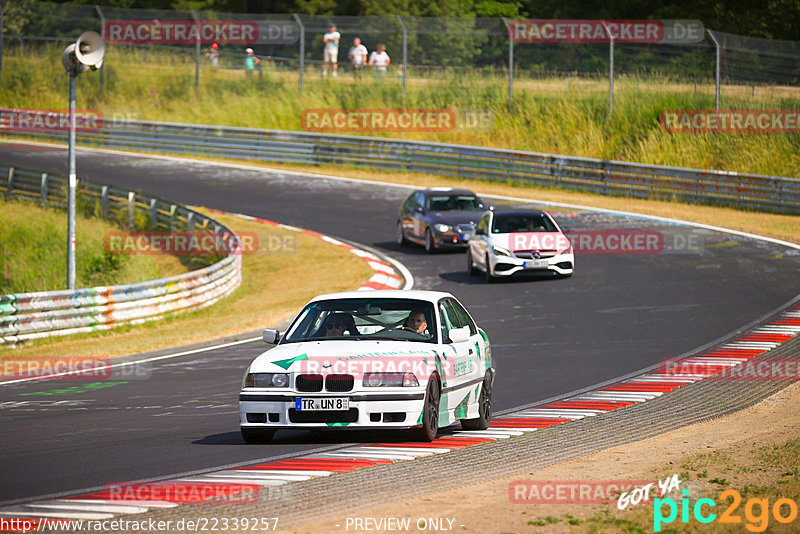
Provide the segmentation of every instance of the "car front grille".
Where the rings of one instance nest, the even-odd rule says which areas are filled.
[[[319,374],[301,374],[297,375],[295,385],[297,390],[303,392],[320,392],[323,388],[323,377]]]
[[[347,374],[333,374],[325,376],[318,374],[301,374],[296,377],[295,385],[298,392],[320,392],[324,390],[330,392],[348,392],[352,390],[354,386],[354,379],[353,375]]]
[[[354,385],[354,379],[353,375],[347,374],[330,374],[325,379],[325,390],[331,392],[347,392],[352,390]]]
[[[553,257],[557,254],[555,250],[545,250],[539,251],[539,258],[534,258],[534,251],[527,251],[519,250],[514,252],[513,251],[514,256],[520,259],[545,259]]]

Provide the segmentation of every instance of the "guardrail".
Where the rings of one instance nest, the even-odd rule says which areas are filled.
[[[315,165],[339,165],[387,169],[562,188],[594,193],[650,199],[667,199],[796,214],[800,212],[800,179],[713,170],[702,170],[460,145],[357,136],[334,135],[314,133],[144,121],[114,120],[105,122],[96,129],[78,132],[77,139],[80,144],[109,148]],[[4,129],[5,136],[22,136],[66,142],[67,132],[12,132]]]
[[[96,287],[84,289],[0,295],[0,344],[11,344],[39,338],[107,330],[123,324],[137,324],[158,319],[177,312],[200,309],[215,303],[235,290],[241,283],[241,254],[236,251],[207,267],[172,277],[126,285]],[[169,201],[109,186],[79,181],[77,207],[117,221],[131,229],[144,227],[157,231],[207,231],[233,233],[230,229],[208,216]],[[0,172],[5,179],[0,182],[0,191],[8,198],[19,197],[38,201],[47,206],[66,206],[67,179],[62,176],[0,165]]]

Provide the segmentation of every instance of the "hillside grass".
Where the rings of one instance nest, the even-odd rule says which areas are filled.
[[[29,202],[15,200],[7,201],[0,199],[0,294],[62,290],[67,288],[67,215],[65,210],[45,209]],[[79,213],[76,218],[76,288],[135,283],[180,274],[189,269],[175,256],[114,255],[104,250],[104,235],[110,232],[120,232],[119,227],[102,219],[82,217]]]
[[[106,91],[100,94],[98,73],[86,73],[78,79],[78,109],[98,109],[105,118],[126,118],[273,129],[301,130],[302,110],[318,108],[400,108],[453,109],[459,116],[476,111],[493,119],[473,127],[461,126],[450,132],[366,133],[370,135],[399,137],[647,163],[785,176],[800,176],[800,134],[669,134],[662,130],[657,121],[662,110],[714,108],[713,86],[707,80],[699,85],[674,79],[643,79],[620,75],[615,81],[614,113],[609,117],[607,81],[600,79],[556,78],[532,79],[519,72],[512,107],[507,106],[507,83],[501,71],[492,77],[480,72],[445,70],[439,75],[416,76],[410,69],[407,99],[403,101],[401,84],[394,71],[380,84],[367,73],[358,83],[347,73],[323,80],[318,65],[307,66],[303,95],[298,95],[298,72],[282,70],[265,60],[261,74],[247,81],[241,70],[202,66],[199,98],[194,95],[194,67],[192,54],[133,50],[111,45],[106,58]],[[61,47],[43,47],[7,50],[0,87],[0,99],[4,106],[31,109],[66,109],[67,83],[60,61]],[[788,87],[722,86],[722,108],[800,109],[800,89]]]

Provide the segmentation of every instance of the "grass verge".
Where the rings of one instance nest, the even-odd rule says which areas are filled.
[[[1,257],[0,294],[61,290],[66,288],[66,268],[67,218],[65,210],[43,209],[32,202],[0,200],[0,253]],[[135,283],[179,274],[189,271],[175,256],[136,256],[111,254],[104,250],[104,235],[110,232],[119,232],[119,227],[98,218],[87,218],[78,214],[76,220],[76,287],[89,287]]]
[[[258,253],[243,256],[242,284],[233,294],[210,307],[133,327],[125,326],[112,331],[43,340],[18,348],[0,348],[0,358],[65,357],[107,358],[235,335],[274,325],[283,319],[297,312],[300,307],[317,294],[356,289],[373,273],[365,262],[343,248],[323,242],[319,238],[303,233],[286,230],[262,223],[243,220],[235,217],[215,213],[211,215],[237,232],[255,232],[260,244]],[[266,244],[279,241],[287,245],[270,249]]]

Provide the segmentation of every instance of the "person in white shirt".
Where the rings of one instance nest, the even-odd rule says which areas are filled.
[[[358,78],[363,67],[367,65],[368,50],[361,42],[360,38],[356,37],[353,42],[353,45],[349,51],[348,54],[353,69],[354,77]]]
[[[333,76],[337,76],[339,42],[341,37],[340,33],[336,30],[336,26],[332,24],[330,27],[330,31],[323,36],[324,47],[323,54],[323,76],[327,75],[328,65],[332,64]]]
[[[381,79],[385,78],[388,66],[391,60],[386,51],[386,47],[382,44],[377,44],[377,50],[372,52],[369,61],[369,66],[374,66],[375,68],[376,78]]]

